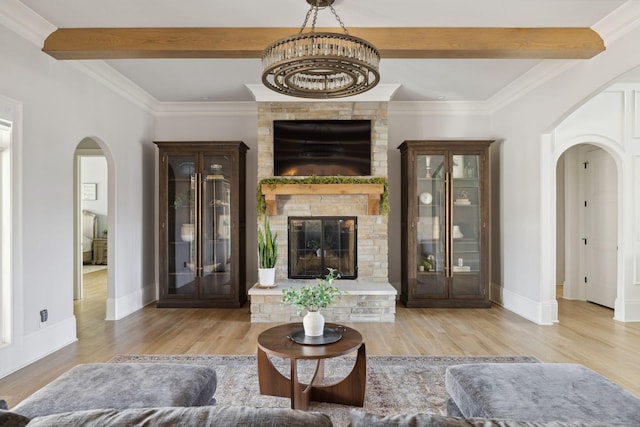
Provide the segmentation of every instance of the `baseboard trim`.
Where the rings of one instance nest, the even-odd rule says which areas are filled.
[[[619,299],[616,299],[615,305],[614,316],[614,320],[624,322],[640,322],[640,300],[636,299],[627,299],[619,303]]]
[[[535,301],[517,294],[494,283],[491,283],[491,301],[520,316],[537,324],[544,325],[551,325],[558,322],[558,309],[556,300],[541,302]]]
[[[77,341],[76,330],[76,318],[73,316],[69,318],[57,323],[49,325],[30,334],[23,337],[22,341],[6,346],[0,350],[3,362],[0,366],[0,379],[35,362],[36,361],[53,353],[72,343]]]
[[[141,309],[145,306],[153,302],[157,299],[156,294],[157,284],[149,284],[143,288],[127,295],[115,299],[113,298],[107,298],[107,309],[106,320],[119,320]]]

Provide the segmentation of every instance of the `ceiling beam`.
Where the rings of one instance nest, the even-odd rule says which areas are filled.
[[[591,28],[467,28],[446,27],[440,28],[412,28],[408,27],[388,28],[349,28],[349,34],[366,39],[379,49],[382,58],[515,58],[588,59],[605,50],[603,39]],[[298,33],[298,29],[290,28],[65,28],[54,31],[44,42],[43,51],[58,59],[112,59],[135,58],[260,58],[264,48],[275,40]],[[316,32],[326,31],[341,32],[339,28],[316,28]]]

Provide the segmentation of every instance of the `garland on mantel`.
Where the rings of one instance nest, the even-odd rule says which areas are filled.
[[[263,184],[267,185],[271,188],[275,188],[280,185],[291,184],[383,184],[383,194],[381,195],[380,208],[381,213],[385,215],[389,212],[390,208],[389,201],[389,194],[387,178],[381,177],[374,177],[366,178],[338,176],[311,176],[300,178],[280,177],[264,178],[258,182],[256,197],[256,204],[258,217],[262,218],[266,211],[266,205],[264,197],[261,190]]]

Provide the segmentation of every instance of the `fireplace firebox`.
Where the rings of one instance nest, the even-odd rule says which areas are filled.
[[[335,269],[340,275],[342,279],[357,279],[357,217],[289,217],[288,224],[288,276],[292,279],[306,279],[326,276],[329,267]]]

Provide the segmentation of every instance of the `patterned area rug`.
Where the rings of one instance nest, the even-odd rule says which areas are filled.
[[[448,397],[444,382],[445,371],[447,366],[458,364],[475,363],[534,363],[540,361],[534,357],[524,356],[479,356],[475,357],[441,356],[367,356],[367,379],[364,410],[381,415],[415,412],[446,414],[446,401]],[[109,362],[116,363],[183,363],[207,365],[216,368],[218,385],[215,395],[217,405],[246,405],[256,407],[290,407],[290,400],[286,398],[260,395],[259,389],[256,357],[239,355],[227,356],[183,355],[118,355]],[[354,355],[325,360],[325,383],[329,384],[344,378],[353,367],[355,362]],[[335,426],[348,426],[350,406],[312,402],[309,409],[329,414]],[[299,376],[303,382],[311,376],[314,365],[312,361],[299,361]],[[284,375],[289,376],[289,363],[288,359],[272,358],[272,362]]]

